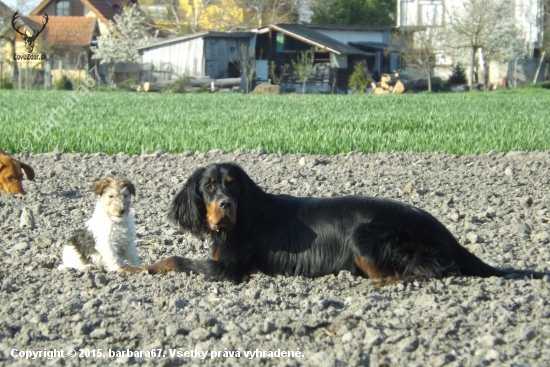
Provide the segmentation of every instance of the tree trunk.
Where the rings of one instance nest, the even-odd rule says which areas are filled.
[[[546,52],[547,51],[544,51],[541,56],[540,59],[539,64],[534,77],[533,82],[534,83],[536,83],[538,78],[539,73],[543,62],[545,58]]]
[[[470,91],[473,91],[474,81],[474,68],[476,63],[475,61],[475,57],[477,49],[477,47],[473,46],[472,49],[472,55],[470,73],[470,78],[469,83]]]
[[[431,73],[429,72],[427,73],[427,77],[428,91],[431,92],[432,90],[431,77]]]
[[[305,86],[306,82],[304,79],[303,83],[302,94],[305,94]]]
[[[484,90],[487,91],[489,90],[490,70],[490,62],[484,60],[485,66],[484,86]]]

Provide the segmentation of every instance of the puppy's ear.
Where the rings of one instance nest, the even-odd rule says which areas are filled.
[[[129,191],[132,196],[135,196],[136,190],[135,192],[135,187],[130,181],[126,180],[124,180],[123,183],[123,187],[126,187]]]
[[[0,147],[0,155],[7,155],[7,153],[5,153]]]
[[[168,217],[172,221],[179,224],[182,228],[189,231],[195,235],[200,235],[206,233],[208,228],[206,221],[206,207],[203,201],[199,185],[200,180],[206,169],[201,168],[194,172],[174,199]]]
[[[94,184],[94,194],[97,196],[101,196],[106,186],[107,187],[113,180],[113,178],[109,177],[106,178]]]
[[[21,167],[22,169],[25,173],[28,180],[34,180],[35,174],[33,169],[27,164],[20,162]]]

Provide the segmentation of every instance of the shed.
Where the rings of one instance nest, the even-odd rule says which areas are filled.
[[[256,54],[258,59],[262,54],[269,62],[273,61],[279,67],[285,64],[291,65],[292,60],[296,60],[297,55],[303,51],[314,49],[314,75],[308,83],[308,92],[328,92],[335,89],[347,90],[348,79],[356,62],[365,60],[369,57],[375,58],[377,53],[365,51],[353,46],[348,43],[325,34],[308,25],[298,24],[272,24],[257,30],[258,34],[256,42]],[[289,74],[289,78],[283,79],[285,85],[296,83]]]
[[[346,43],[362,51],[369,53],[366,59],[369,70],[373,72],[387,73],[398,68],[398,57],[395,55],[386,55],[384,52],[389,46],[391,39],[393,28],[388,26],[365,26],[343,25],[319,24],[308,24],[304,25],[310,29],[315,30],[338,41]]]
[[[251,32],[214,32],[208,31],[166,40],[138,48],[141,55],[141,61],[145,68],[152,71],[152,76],[146,79],[152,81],[176,79],[183,76],[200,77],[209,77],[215,79],[240,77],[240,73],[233,63],[236,51],[240,54],[242,44],[249,49],[254,41],[255,33]]]

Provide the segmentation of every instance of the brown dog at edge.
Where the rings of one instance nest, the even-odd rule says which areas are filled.
[[[22,184],[23,178],[23,170],[25,172],[27,179],[33,181],[35,175],[34,170],[28,165],[14,159],[8,155],[0,148],[0,192],[3,194],[13,193],[14,194],[25,194]]]

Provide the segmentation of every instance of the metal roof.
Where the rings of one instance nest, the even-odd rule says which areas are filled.
[[[350,42],[350,45],[360,48],[363,47],[378,50],[384,50],[388,48],[389,47],[389,43],[379,42]]]
[[[307,28],[314,29],[318,29],[348,31],[392,31],[393,27],[389,26],[367,26],[349,25],[327,24],[304,24]]]
[[[354,55],[366,55],[368,54],[354,47],[323,34],[322,33],[299,24],[279,24],[275,25],[270,25],[265,28],[267,28],[280,32],[309,44],[336,54],[341,55],[351,54]],[[268,30],[259,30],[259,33],[263,33]]]
[[[142,46],[137,48],[138,51],[155,48],[161,46],[175,43],[184,42],[188,40],[201,37],[216,38],[247,38],[251,37],[256,33],[252,32],[221,32],[206,31],[174,38],[163,40],[159,42],[150,45]]]

